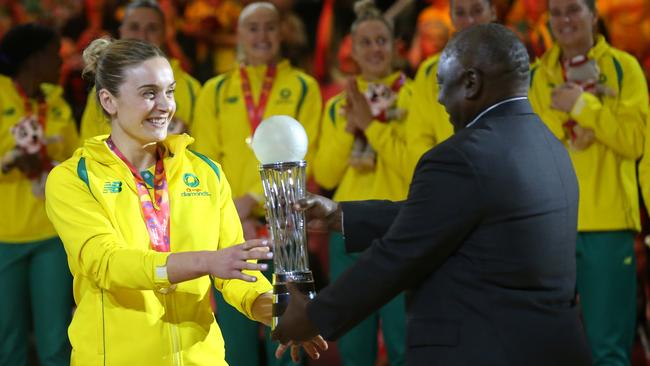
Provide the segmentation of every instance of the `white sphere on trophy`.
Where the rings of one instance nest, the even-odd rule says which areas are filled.
[[[262,121],[257,128],[253,136],[252,143],[252,147],[257,158],[261,164],[268,164],[286,162],[293,162],[303,160],[307,151],[308,145],[308,140],[307,135],[302,125],[295,119],[289,116],[283,115],[274,115]]]

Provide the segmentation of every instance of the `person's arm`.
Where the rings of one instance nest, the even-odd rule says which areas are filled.
[[[650,208],[650,137],[650,117],[650,113],[648,116],[648,120],[646,123],[646,133],[644,153],[639,163],[638,168],[638,174],[639,184],[644,202],[646,202],[646,209]]]
[[[342,231],[344,235],[346,251],[350,253],[356,252],[360,252],[366,249],[372,244],[374,240],[383,237],[391,226],[398,214],[404,202],[396,202],[385,200],[369,200],[367,201],[353,201],[340,203],[342,220]]]
[[[336,339],[406,288],[413,286],[439,268],[481,219],[482,215],[482,195],[481,188],[469,162],[457,151],[449,147],[424,156],[416,170],[408,199],[404,204],[385,236],[377,240],[358,258],[357,262],[339,277],[336,282],[325,288],[307,307],[309,318],[316,326],[325,339]]]
[[[194,115],[198,98],[201,90],[201,84],[189,74],[179,69],[177,72],[177,78],[176,93],[175,93],[177,108],[175,118],[181,120],[184,125],[184,131],[191,131],[195,115]]]
[[[299,78],[305,94],[301,98],[297,107],[296,114],[296,118],[304,127],[308,137],[308,150],[305,159],[308,163],[307,170],[307,179],[313,173],[312,166],[319,142],[319,136],[321,128],[322,104],[322,99],[318,83],[313,78],[300,74]]]
[[[410,178],[413,174],[415,167],[423,154],[452,135],[453,129],[444,107],[437,101],[438,93],[438,87],[436,75],[438,58],[434,58],[422,64],[418,71],[413,84],[413,91],[406,123],[406,143],[409,151],[408,160],[404,167],[404,176]]]
[[[329,100],[326,106],[321,127],[321,132],[320,139],[313,163],[313,172],[315,181],[321,186],[330,190],[336,188],[341,181],[346,170],[349,166],[348,162],[354,139],[353,135],[345,131],[346,119],[340,114],[341,104],[345,103],[345,99],[343,93]]]
[[[532,107],[535,112],[554,135],[562,142],[566,142],[567,136],[562,124],[568,120],[568,116],[564,113],[555,109],[551,108],[551,89],[548,84],[550,82],[547,77],[547,72],[540,62],[532,67],[531,72],[531,84],[528,97]]]
[[[195,142],[191,145],[191,149],[195,150],[203,154],[216,161],[221,161],[222,147],[219,125],[220,122],[219,117],[218,103],[220,102],[223,91],[226,76],[222,75],[208,81],[200,92],[196,103],[191,131],[191,135],[195,138]]]
[[[272,291],[272,286],[260,271],[255,271],[243,270],[244,275],[252,276],[257,278],[257,282],[246,282],[235,279],[229,279],[215,278],[214,283],[216,288],[222,293],[225,300],[227,302],[249,318],[258,321],[265,322],[266,317],[265,312],[255,314],[253,311],[253,305],[257,298],[261,295]],[[222,175],[219,188],[220,202],[220,226],[219,249],[225,249],[237,244],[243,242],[243,233],[239,217],[232,199],[230,187],[224,175]]]
[[[248,242],[224,250],[175,253],[159,252],[149,249],[134,248],[126,243],[105,214],[104,210],[68,162],[55,168],[48,177],[46,188],[46,208],[48,216],[54,225],[62,240],[69,259],[71,271],[75,276],[80,275],[90,279],[97,287],[108,290],[119,288],[143,290],[152,290],[166,288],[172,284],[208,275],[242,279],[248,281],[253,280],[249,271],[243,276],[241,269],[259,269],[264,267],[255,263],[249,263],[245,260],[268,259],[268,244],[260,240]],[[266,248],[266,250],[249,250],[258,247]]]

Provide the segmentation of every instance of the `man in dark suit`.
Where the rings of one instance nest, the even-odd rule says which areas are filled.
[[[306,340],[319,333],[327,339],[335,339],[403,290],[408,293],[407,365],[508,365],[579,366],[591,364],[575,300],[575,245],[577,221],[578,186],[571,162],[565,149],[533,112],[527,99],[529,62],[526,49],[512,32],[497,23],[472,27],[457,34],[443,51],[438,70],[439,100],[445,107],[456,130],[454,136],[424,154],[415,171],[407,201],[402,202],[368,201],[338,204],[314,195],[301,204],[314,221],[325,220],[333,230],[342,226],[348,251],[364,251],[355,265],[311,301],[294,291],[289,305],[273,335],[282,342]]]

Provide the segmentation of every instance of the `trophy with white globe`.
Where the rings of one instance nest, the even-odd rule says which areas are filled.
[[[277,325],[289,302],[289,295],[286,284],[294,283],[299,290],[311,298],[315,296],[313,276],[308,264],[307,239],[304,213],[294,209],[294,204],[305,195],[306,163],[303,159],[307,151],[308,139],[305,131],[301,124],[291,116],[277,115],[262,121],[255,131],[252,141],[252,147],[260,164],[260,171],[266,203],[266,216],[273,245],[274,257],[273,292],[273,309],[272,330]]]

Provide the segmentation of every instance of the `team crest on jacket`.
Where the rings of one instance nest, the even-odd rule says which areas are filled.
[[[183,180],[186,186],[193,188],[197,187],[199,185],[199,181],[198,177],[194,174],[190,173],[185,173],[183,177]]]
[[[211,196],[210,192],[205,191],[199,186],[200,182],[198,178],[195,174],[191,173],[185,173],[183,176],[183,181],[186,186],[185,190],[181,194],[182,197],[210,196]]]

